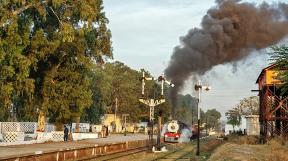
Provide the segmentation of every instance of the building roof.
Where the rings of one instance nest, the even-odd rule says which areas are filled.
[[[276,64],[271,64],[273,65],[270,65],[267,67],[263,69],[262,70],[256,81],[257,84],[262,76],[263,76],[265,71],[271,69],[275,68]]]

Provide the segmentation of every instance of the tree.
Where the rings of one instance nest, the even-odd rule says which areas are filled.
[[[227,124],[228,124],[232,125],[233,129],[234,132],[235,130],[235,126],[239,126],[241,122],[241,116],[238,110],[234,108],[235,109],[230,110],[227,112],[225,114],[227,118]]]
[[[241,122],[241,117],[247,115],[258,115],[259,113],[259,98],[256,96],[252,96],[245,98],[241,100],[240,101],[236,106],[227,112],[225,114],[227,118],[227,123],[232,125],[233,127],[233,132],[235,127],[235,126],[239,126]]]
[[[105,112],[111,114],[115,112],[115,101],[117,97],[117,113],[119,115],[128,113],[130,121],[148,120],[149,116],[149,107],[139,102],[138,100],[141,96],[141,83],[140,79],[142,76],[142,71],[144,71],[147,77],[152,77],[148,72],[144,70],[138,71],[132,69],[123,63],[118,61],[114,61],[116,62],[107,63],[101,68],[97,68],[97,73],[101,75],[98,83],[101,97],[103,98],[104,107],[106,107]],[[161,90],[160,89],[160,84],[154,81],[145,81],[145,98],[159,98]],[[160,105],[155,108],[155,116],[157,116],[157,112],[162,109],[163,113],[162,114],[164,119],[168,119],[170,105],[169,102],[164,102],[166,103]]]
[[[212,129],[219,129],[220,123],[221,113],[215,109],[210,109],[206,111],[205,114],[205,121],[203,120],[204,122],[207,121],[207,125],[206,123],[207,128]]]
[[[277,68],[279,72],[278,79],[282,81],[283,84],[280,85],[281,89],[281,94],[283,95],[287,95],[288,91],[288,55],[288,47],[287,45],[283,45],[281,46],[276,46],[272,47],[272,51],[270,54],[271,56],[270,60],[271,60],[274,65],[275,63],[276,70]]]
[[[256,96],[251,96],[246,98],[245,98],[241,100],[240,100],[239,104],[236,105],[235,110],[239,111],[238,112],[241,116],[246,115],[258,115],[259,113],[259,98]]]
[[[177,106],[172,108],[176,108],[175,111],[175,119],[179,120],[187,124],[191,124],[192,122],[192,118],[194,123],[197,123],[197,99],[188,94],[187,95],[183,95],[179,94],[178,96],[177,94]],[[201,115],[200,113],[201,119],[204,115],[204,113],[201,109]],[[193,119],[192,117],[193,114]]]
[[[112,58],[112,52],[110,39],[111,35],[106,26],[108,21],[103,10],[103,4],[102,0],[85,0],[81,1],[65,0],[48,0],[38,1],[32,0],[30,1],[1,1],[0,8],[1,15],[0,20],[0,101],[1,110],[6,111],[10,104],[18,100],[18,106],[35,113],[37,108],[45,112],[50,116],[51,120],[61,124],[67,122],[74,116],[79,116],[93,103],[92,98],[93,94],[90,88],[92,78],[88,76],[92,69],[93,64],[98,63],[103,63],[105,59]]]
[[[117,97],[117,107],[118,105],[117,114],[123,114],[128,113],[130,114],[129,118],[135,121],[139,118],[140,110],[138,107],[139,103],[138,100],[140,97],[141,87],[139,79],[141,74],[137,71],[132,69],[121,62],[117,61],[112,63],[108,63],[104,65],[103,69],[98,69],[98,72],[102,74],[102,78],[99,82],[101,94],[104,102],[106,106],[106,113],[115,113],[115,101]]]
[[[92,80],[89,88],[91,89],[92,93],[92,103],[90,107],[85,109],[81,116],[81,121],[83,122],[87,122],[95,124],[99,124],[101,123],[101,119],[105,112],[105,104],[104,100],[100,86],[101,85],[100,82],[102,81],[103,77],[102,73],[98,71],[102,68],[98,66],[95,66],[93,70],[90,72],[89,76]]]

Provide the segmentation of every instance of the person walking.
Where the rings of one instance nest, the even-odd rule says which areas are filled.
[[[68,133],[69,131],[66,125],[64,125],[64,141],[68,141]]]

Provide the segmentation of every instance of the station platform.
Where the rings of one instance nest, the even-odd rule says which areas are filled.
[[[122,134],[113,134],[105,138],[90,139],[78,141],[58,142],[47,142],[38,144],[20,145],[6,146],[0,147],[0,160],[12,160],[24,156],[32,158],[33,155],[35,160],[35,155],[39,155],[50,154],[57,153],[57,158],[51,156],[49,160],[60,160],[66,160],[64,152],[65,153],[74,149],[73,153],[74,157],[78,157],[77,156],[77,151],[74,150],[81,149],[87,149],[91,150],[91,154],[96,155],[96,151],[95,147],[100,147],[100,153],[106,152],[107,149],[109,150],[109,146],[108,148],[105,146],[109,144],[113,151],[112,145],[117,145],[121,148],[131,148],[128,145],[132,147],[132,142],[137,141],[147,141],[149,135],[139,134],[128,134],[125,136]],[[60,158],[63,152],[64,158]],[[145,142],[143,142],[143,146],[145,146]],[[66,153],[66,158],[68,155]],[[61,152],[61,153],[56,152]],[[75,155],[76,152],[76,156]],[[72,157],[73,160],[73,156]]]

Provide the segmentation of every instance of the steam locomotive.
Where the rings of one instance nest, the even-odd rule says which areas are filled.
[[[164,142],[172,142],[176,143],[179,142],[180,138],[186,137],[186,139],[191,139],[196,138],[198,134],[197,133],[197,129],[195,127],[197,126],[192,126],[191,128],[184,123],[180,121],[176,120],[172,120],[163,128],[167,128],[165,129],[164,138]]]

